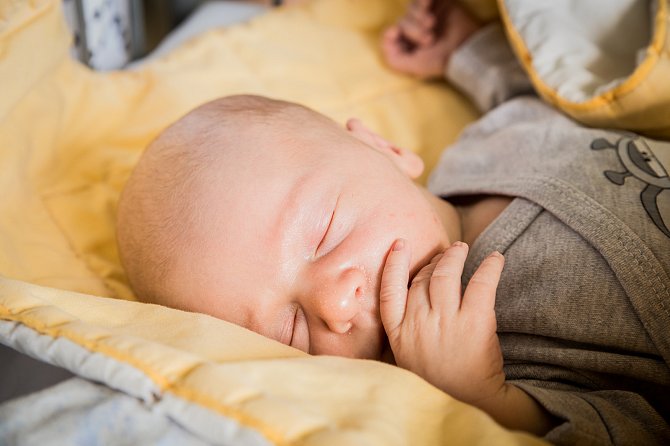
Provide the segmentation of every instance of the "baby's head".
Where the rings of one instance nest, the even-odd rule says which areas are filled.
[[[295,104],[253,96],[233,96],[216,100],[197,108],[165,130],[146,150],[127,184],[119,204],[117,235],[121,258],[131,284],[140,300],[212,315],[314,354],[328,354],[364,358],[379,358],[385,338],[379,315],[379,293],[382,268],[393,241],[401,237],[407,240],[412,250],[411,275],[448,244],[447,234],[434,208],[434,197],[412,181],[424,168],[419,158],[411,152],[400,150],[365,128],[359,121],[350,120],[344,128],[312,110]]]

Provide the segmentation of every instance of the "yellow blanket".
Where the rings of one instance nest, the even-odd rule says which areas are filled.
[[[173,398],[201,406],[258,433],[273,444],[335,445],[350,444],[534,444],[539,442],[527,435],[505,431],[479,410],[457,402],[407,371],[374,362],[310,356],[214,318],[135,302],[120,268],[114,240],[115,205],[121,188],[145,145],[164,127],[191,108],[214,97],[241,92],[261,94],[302,102],[341,121],[352,114],[361,118],[385,136],[421,153],[431,165],[441,150],[475,115],[469,103],[442,83],[424,84],[389,72],[380,61],[377,42],[379,29],[401,11],[403,2],[322,0],[300,9],[277,10],[246,25],[213,32],[192,41],[174,53],[135,72],[93,73],[67,57],[70,38],[63,21],[58,0],[0,2],[0,191],[0,340],[116,389],[133,389],[121,374],[90,366],[96,360],[76,361],[55,340],[65,340],[93,356],[120,364],[152,382],[163,401]]]

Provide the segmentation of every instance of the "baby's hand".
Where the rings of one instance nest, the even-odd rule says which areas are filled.
[[[496,251],[484,260],[471,279],[463,296],[461,292],[461,277],[469,246],[461,242],[456,242],[443,253],[436,256],[414,278],[408,291],[410,248],[404,240],[397,240],[390,252],[383,270],[380,295],[381,318],[388,337],[397,365],[416,373],[440,389],[460,400],[475,405],[490,398],[497,397],[505,385],[502,356],[496,330],[496,321],[494,309],[496,289],[504,264],[504,257]]]
[[[455,0],[413,0],[409,6],[406,13],[400,20],[385,31],[382,41],[382,50],[386,61],[390,67],[401,72],[423,78],[433,78],[442,76],[450,55],[471,35],[479,28],[479,24]]]

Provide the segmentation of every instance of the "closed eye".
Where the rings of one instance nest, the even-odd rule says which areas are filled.
[[[286,345],[291,345],[293,338],[295,329],[296,317],[298,306],[299,305],[295,304],[287,308],[286,307],[286,312],[284,317],[282,317],[282,329],[280,334],[277,340],[282,343]]]
[[[294,341],[295,337],[297,320],[298,311],[299,307],[297,306],[296,305],[296,309],[293,315],[293,321],[291,327],[291,337],[288,343],[289,346],[293,346]]]
[[[317,247],[315,251],[315,256],[319,253],[323,246],[327,238],[328,233],[332,225],[335,213],[333,209],[330,219],[323,236]]]
[[[339,201],[339,195],[338,197],[330,217],[330,219],[322,237],[315,251],[315,257],[319,256],[323,248],[328,237],[328,235],[333,225],[335,215]]]
[[[298,306],[294,317],[291,340],[289,345],[305,352],[309,354],[310,339],[308,323],[306,316],[302,307]]]

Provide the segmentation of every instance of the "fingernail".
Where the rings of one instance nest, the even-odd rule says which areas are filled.
[[[464,247],[468,245],[461,241],[457,241],[452,244],[452,247]]]
[[[399,251],[403,249],[405,245],[405,243],[404,239],[399,239],[397,240],[396,240],[393,246],[393,251]]]
[[[503,256],[500,252],[496,251],[492,252],[489,256],[490,257],[503,257]]]

